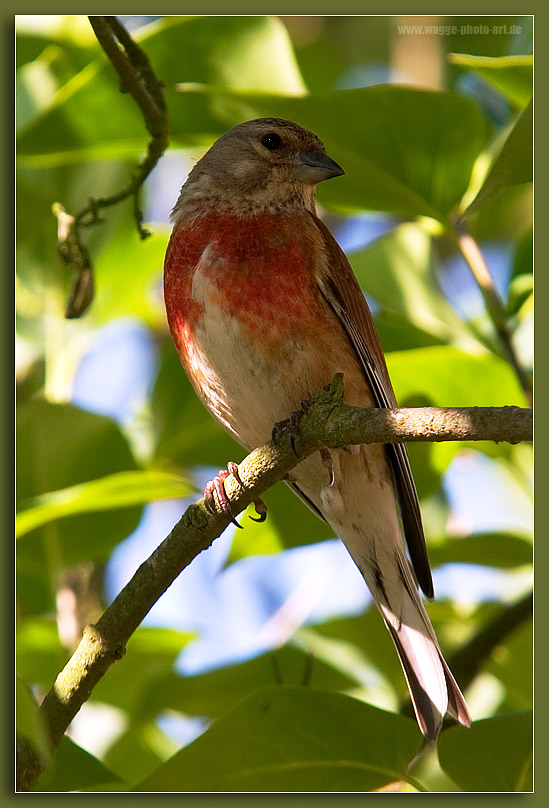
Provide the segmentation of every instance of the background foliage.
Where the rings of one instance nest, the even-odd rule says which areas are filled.
[[[169,233],[168,214],[187,170],[216,137],[241,120],[268,115],[288,117],[318,133],[347,174],[318,190],[325,219],[345,248],[373,309],[399,402],[404,406],[527,405],[454,239],[455,214],[473,203],[467,225],[485,253],[503,299],[513,344],[522,365],[529,368],[532,301],[531,166],[531,18],[451,17],[435,20],[448,28],[430,34],[397,27],[425,21],[386,17],[176,17],[125,20],[141,44],[165,87],[171,123],[171,146],[145,188],[151,237],[139,240],[129,202],[112,208],[84,235],[96,267],[96,298],[81,321],[63,319],[70,280],[56,253],[55,201],[74,214],[92,196],[104,196],[122,187],[146,148],[147,138],[137,106],[122,94],[85,18],[55,18],[51,31],[20,27],[17,39],[17,155],[18,500],[20,512],[17,564],[19,730],[45,750],[35,702],[49,689],[87,622],[93,621],[147,552],[120,555],[133,531],[146,525],[152,547],[162,539],[187,497],[217,468],[244,455],[203,410],[184,376],[167,332],[161,296],[162,261]],[[332,598],[324,609],[307,602],[307,552],[332,548],[330,533],[280,484],[268,493],[269,520],[219,540],[207,574],[186,578],[178,597],[216,620],[227,654],[193,669],[177,663],[180,652],[200,639],[201,620],[157,618],[135,632],[124,659],[107,672],[38,783],[40,790],[259,791],[363,791],[368,790],[529,791],[531,680],[531,625],[527,619],[481,656],[467,692],[476,723],[470,731],[455,726],[443,732],[437,753],[425,752],[410,772],[406,766],[422,743],[415,722],[397,711],[406,691],[396,654],[377,614],[359,601]],[[433,563],[445,596],[428,608],[449,660],[528,590],[531,551],[524,502],[530,491],[530,449],[525,445],[414,444],[410,449]],[[233,573],[247,590],[247,614],[222,614],[220,589]],[[240,646],[251,611],[260,630],[281,619],[281,606],[288,625],[266,641]],[[288,584],[276,590],[268,563],[279,550]],[[467,483],[471,511],[460,509],[459,486]]]

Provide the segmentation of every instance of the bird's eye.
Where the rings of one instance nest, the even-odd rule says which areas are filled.
[[[276,133],[272,132],[265,135],[261,138],[261,143],[264,147],[270,151],[276,150],[280,146],[281,142],[281,137]]]

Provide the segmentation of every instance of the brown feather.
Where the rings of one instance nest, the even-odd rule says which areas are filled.
[[[388,372],[382,348],[368,304],[346,257],[326,226],[315,215],[311,215],[322,236],[326,257],[323,276],[318,279],[322,293],[341,323],[359,359],[367,382],[371,389],[377,407],[395,408],[397,403]],[[432,579],[417,493],[405,444],[388,444],[386,447],[396,485],[406,541],[417,580],[426,596],[430,598],[434,596]]]

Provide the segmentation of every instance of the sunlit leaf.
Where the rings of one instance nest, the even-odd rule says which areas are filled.
[[[497,196],[509,187],[524,184],[532,181],[533,159],[533,107],[531,101],[518,117],[512,128],[475,199],[469,205],[464,214],[471,214],[487,201]]]
[[[157,500],[184,498],[197,489],[179,475],[154,469],[121,472],[57,491],[49,492],[24,503],[24,509],[18,514],[16,523],[17,535],[20,536],[49,522],[72,515],[125,508],[148,503]]]
[[[533,87],[533,55],[517,55],[493,57],[458,53],[451,53],[448,57],[451,63],[472,70],[482,77],[498,90],[503,93],[515,104],[522,107],[526,105],[532,97]]]

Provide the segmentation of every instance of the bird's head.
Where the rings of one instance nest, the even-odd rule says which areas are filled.
[[[213,203],[221,204],[245,215],[248,211],[289,209],[302,206],[314,211],[315,187],[320,181],[344,174],[340,166],[326,154],[322,141],[313,133],[288,120],[276,118],[263,118],[249,121],[235,126],[219,138],[191,171],[174,210],[174,220],[178,219],[179,215]]]

